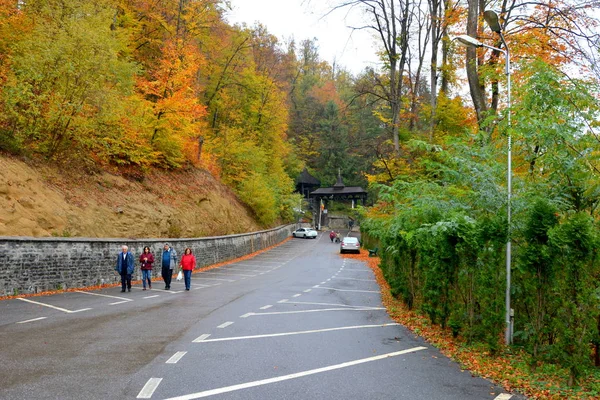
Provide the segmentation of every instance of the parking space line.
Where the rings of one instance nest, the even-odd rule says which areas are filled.
[[[199,277],[196,279],[213,280],[229,282],[235,282],[235,280],[227,279],[215,278],[203,277]]]
[[[218,272],[206,271],[208,272],[203,272],[201,273],[208,274],[213,274],[230,276],[234,276],[253,277],[257,275],[246,274],[232,273],[222,272]]]
[[[162,378],[150,378],[139,393],[136,398],[141,399],[150,399],[155,391],[158,387],[162,380]]]
[[[262,310],[265,310],[272,307],[272,305],[267,305],[259,308]]]
[[[499,395],[493,400],[508,400],[513,397],[511,394],[504,393]]]
[[[87,308],[78,310],[69,310],[59,307],[39,302],[28,299],[22,298],[16,298],[19,300],[34,304],[40,305],[60,311],[67,313],[75,313],[84,311],[91,310],[91,308]]]
[[[262,266],[257,264],[239,263],[231,264],[231,265],[240,266],[244,266],[260,268]],[[264,268],[270,268],[274,266],[272,266],[264,266]]]
[[[295,294],[291,297],[296,298],[301,296],[301,294]]]
[[[205,340],[212,335],[209,334],[202,334],[202,335],[192,341],[193,343],[197,343],[205,341]]]
[[[46,319],[48,317],[40,317],[36,318],[23,321],[15,322],[18,324],[23,324],[31,322],[33,322]]]
[[[216,327],[221,329],[224,328],[225,328],[235,323],[233,322],[230,321],[226,322]]]
[[[180,351],[176,353],[170,358],[166,361],[166,364],[175,364],[188,352],[186,351]]]
[[[77,290],[74,292],[79,293],[81,293],[89,295],[111,298],[116,299],[127,301],[134,301],[131,299],[125,298],[123,297],[108,295],[97,293],[88,292],[84,291]]]
[[[339,289],[328,287],[319,287],[319,289],[323,289],[330,290],[346,292],[351,292],[370,293],[380,293],[380,291],[372,291],[364,290],[346,289]]]
[[[327,328],[315,330],[301,331],[267,334],[249,336],[229,337],[224,338],[206,339],[211,335],[207,334],[203,335],[192,342],[197,343],[203,343],[214,342],[231,341],[253,339],[288,336],[296,335],[317,333],[356,329],[379,328],[401,325],[397,323],[386,323],[388,324],[370,325],[351,326],[331,328]]]
[[[377,361],[388,358],[415,352],[426,349],[426,347],[415,347],[409,349],[356,360],[305,371],[276,377],[219,388],[166,399],[167,400],[191,400],[244,389],[270,384],[303,377],[311,375],[349,367],[369,362]]]
[[[289,301],[288,299],[283,299],[279,301],[276,303],[282,304],[280,303],[285,303]]]
[[[312,291],[312,289],[307,289],[303,291],[304,293],[308,293]]]
[[[160,297],[160,295],[154,295],[150,296],[142,297],[145,299],[149,299],[153,298]]]
[[[367,309],[380,310],[385,309],[384,307],[362,306],[355,306],[342,304],[334,303],[330,303],[308,302],[302,302],[299,301],[295,302],[290,302],[287,304],[296,304],[317,305],[330,306],[337,307],[358,308],[363,309]]]
[[[344,280],[364,281],[367,282],[376,282],[376,280],[374,279],[365,279],[349,278],[339,277],[335,277],[335,279]]]
[[[233,268],[227,267],[226,270],[237,271],[250,272],[254,272],[258,273],[265,272],[264,270],[256,270],[241,268]]]
[[[337,308],[317,309],[305,310],[285,311],[277,312],[255,313],[247,313],[251,316],[279,315],[287,314],[310,313],[318,312],[341,311],[371,311],[378,310],[373,308],[369,307],[370,308]],[[385,310],[385,308],[380,308],[379,310]]]
[[[109,303],[109,305],[117,305],[127,303],[131,300],[127,300],[125,301],[121,301],[117,302]]]
[[[252,315],[252,313],[247,313],[245,314],[240,316],[240,318],[247,318],[247,317]]]

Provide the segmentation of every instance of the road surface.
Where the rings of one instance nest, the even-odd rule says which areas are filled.
[[[370,269],[360,261],[339,257],[339,244],[332,244],[327,236],[320,234],[317,239],[292,239],[256,257],[192,275],[192,291],[184,291],[183,283],[173,280],[171,291],[165,291],[163,282],[155,282],[151,291],[142,291],[138,284],[130,293],[120,293],[120,287],[0,301],[0,399],[198,399],[404,399],[443,400],[518,399],[487,380],[472,376],[427,343],[390,319],[382,305],[379,288]]]

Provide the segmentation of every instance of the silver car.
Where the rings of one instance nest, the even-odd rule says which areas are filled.
[[[300,228],[295,231],[292,234],[293,237],[304,238],[309,238],[316,239],[318,234],[317,231],[314,230],[310,228]]]
[[[346,237],[342,239],[340,246],[340,253],[343,253],[348,251],[360,253],[360,243],[357,237]]]

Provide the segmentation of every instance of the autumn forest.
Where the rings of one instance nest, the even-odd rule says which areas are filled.
[[[300,196],[294,193],[294,179],[305,167],[325,185],[332,185],[340,170],[346,184],[369,187],[369,206],[360,210],[364,244],[381,247],[381,268],[394,297],[465,342],[495,357],[503,352],[505,263],[507,239],[512,241],[513,305],[515,313],[513,342],[529,372],[556,368],[542,385],[522,389],[546,398],[576,398],[600,393],[600,317],[599,212],[600,198],[599,65],[599,3],[590,1],[360,0],[330,1],[332,13],[358,12],[365,22],[359,29],[369,30],[378,44],[380,64],[356,74],[320,58],[318,39],[279,40],[263,25],[241,26],[227,23],[227,0],[0,0],[0,149],[5,153],[74,166],[91,173],[104,169],[140,181],[151,170],[203,169],[234,190],[263,226],[292,221]],[[512,149],[512,216],[507,213],[507,147]],[[486,45],[464,49],[454,38],[466,34]],[[498,29],[491,29],[484,17],[485,10],[495,10],[500,17]],[[510,56],[511,88],[507,79],[507,49]]]

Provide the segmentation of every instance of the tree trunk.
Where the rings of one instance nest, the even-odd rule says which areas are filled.
[[[480,80],[478,71],[479,61],[476,48],[467,48],[466,54],[466,69],[470,92],[476,113],[479,126],[481,128],[487,109],[484,86]],[[467,34],[475,38],[479,37],[480,0],[468,0],[468,9]]]

